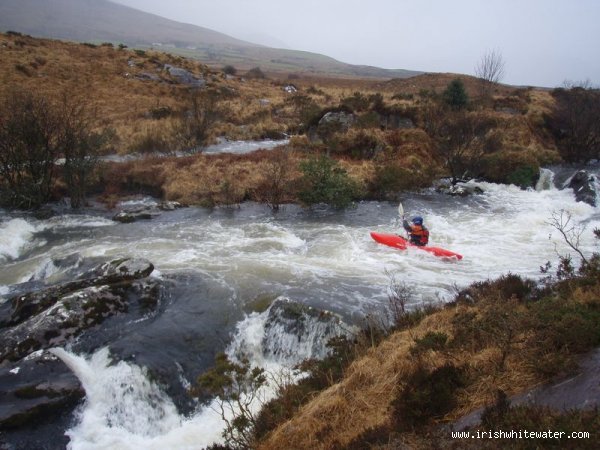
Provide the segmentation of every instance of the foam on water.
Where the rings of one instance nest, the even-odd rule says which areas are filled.
[[[27,249],[33,247],[33,234],[37,231],[36,227],[25,220],[20,218],[16,218],[0,224],[0,262],[17,259]]]
[[[580,248],[586,256],[599,248],[591,230],[600,226],[599,208],[575,202],[571,190],[548,189],[524,191],[516,187],[477,183],[486,193],[466,200],[458,200],[432,193],[408,197],[403,203],[407,214],[420,213],[431,231],[431,244],[459,252],[465,256],[461,261],[441,259],[417,249],[402,251],[377,244],[370,238],[369,231],[402,232],[397,220],[397,205],[365,203],[345,214],[314,216],[299,212],[277,217],[259,211],[256,218],[245,216],[244,207],[230,213],[208,213],[180,212],[182,220],[162,220],[113,228],[100,226],[91,232],[95,236],[74,242],[66,240],[48,249],[48,260],[76,249],[83,256],[142,257],[152,261],[163,276],[190,269],[217,281],[230,290],[230,303],[242,305],[258,293],[276,293],[301,302],[353,316],[366,313],[386,303],[390,272],[413,289],[415,303],[450,299],[455,288],[510,272],[534,278],[541,276],[538,268],[547,261],[557,261],[557,253],[573,253],[549,222],[553,213],[566,209],[576,224],[585,224],[588,231],[581,236]],[[179,416],[171,400],[153,383],[149,382],[145,370],[126,362],[111,363],[107,350],[100,350],[89,358],[56,349],[55,353],[78,375],[86,391],[86,401],[79,413],[78,424],[68,432],[72,449],[120,448],[125,449],[197,449],[219,440],[223,423],[213,404],[188,417]],[[266,313],[253,313],[241,321],[227,351],[231,357],[244,353],[260,366],[276,371],[294,361],[276,360],[264,354]],[[8,240],[6,246],[17,259],[33,238],[36,228],[19,218],[0,225],[4,231],[9,223],[20,245]],[[298,357],[312,356],[311,335],[305,339]],[[292,348],[292,338],[276,330],[277,336],[269,338]],[[48,264],[47,259],[34,262],[39,265]],[[268,390],[261,394],[266,398],[273,393]]]
[[[119,449],[125,450],[200,449],[217,442],[223,442],[222,431],[226,426],[221,414],[221,405],[224,409],[225,416],[229,421],[236,413],[235,409],[219,403],[219,399],[214,399],[210,404],[200,407],[196,413],[189,417],[179,415],[175,406],[156,384],[149,381],[146,371],[133,364],[122,361],[112,364],[108,348],[101,349],[88,358],[71,353],[61,348],[55,348],[50,351],[62,360],[80,380],[86,393],[85,403],[78,411],[78,424],[66,432],[70,439],[69,450],[82,450]],[[249,408],[256,413],[264,403],[274,397],[283,380],[290,381],[298,379],[302,374],[289,370],[278,361],[265,357],[262,350],[267,312],[260,314],[254,313],[238,324],[236,334],[227,351],[230,358],[235,361],[240,355],[249,356],[256,366],[263,367],[269,372],[269,381],[257,394]],[[309,352],[302,352],[297,357],[302,359],[312,356]]]

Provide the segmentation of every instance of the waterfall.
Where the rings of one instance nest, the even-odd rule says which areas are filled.
[[[540,191],[549,190],[554,188],[554,179],[555,175],[554,172],[549,169],[544,168],[540,168],[540,174],[537,184],[536,182],[535,190],[539,192]]]

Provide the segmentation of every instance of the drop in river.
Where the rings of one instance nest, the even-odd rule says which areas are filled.
[[[111,221],[107,213],[93,212],[41,220],[4,214],[0,216],[0,295],[7,299],[25,281],[59,280],[85,263],[81,261],[109,260],[128,256],[144,258],[155,264],[154,276],[165,281],[166,293],[158,311],[107,322],[93,339],[80,339],[68,348],[53,351],[80,379],[86,393],[85,401],[74,414],[66,430],[72,449],[121,448],[125,449],[200,448],[220,439],[220,419],[211,407],[181,406],[186,402],[159,382],[161,373],[171,376],[171,383],[185,389],[201,371],[210,367],[217,351],[244,352],[257,362],[272,367],[292,365],[294,358],[265,355],[265,303],[280,297],[338,314],[347,323],[359,324],[365,315],[383,310],[386,304],[390,273],[413,289],[415,305],[450,300],[458,287],[511,272],[540,279],[540,266],[570,251],[548,221],[554,211],[569,210],[575,223],[587,226],[579,247],[587,255],[596,248],[592,230],[600,226],[599,209],[574,200],[572,189],[522,190],[513,186],[477,183],[485,193],[465,198],[450,197],[431,191],[408,195],[402,200],[406,213],[422,215],[431,232],[430,244],[462,253],[463,261],[443,259],[415,249],[401,251],[379,245],[370,238],[369,231],[401,232],[396,203],[364,202],[343,212],[320,207],[309,211],[290,204],[275,215],[266,206],[249,203],[233,209],[186,208],[164,213],[150,221],[121,224]],[[311,357],[315,347],[306,345],[295,358]]]

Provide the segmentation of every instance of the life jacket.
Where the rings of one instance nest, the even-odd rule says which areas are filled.
[[[428,244],[429,236],[429,230],[425,226],[421,225],[412,225],[410,233],[410,240],[412,244],[420,246],[424,246]]]

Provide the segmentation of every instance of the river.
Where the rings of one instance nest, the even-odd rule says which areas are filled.
[[[554,211],[567,210],[576,224],[586,227],[579,246],[586,256],[599,248],[591,230],[600,227],[600,209],[574,200],[572,189],[521,190],[517,187],[473,182],[485,193],[464,198],[450,197],[430,190],[405,196],[402,203],[407,214],[423,216],[431,234],[430,244],[462,253],[462,261],[442,259],[416,249],[400,251],[377,244],[369,237],[369,231],[400,232],[396,203],[362,202],[343,212],[324,207],[307,210],[290,204],[274,215],[266,206],[247,202],[238,208],[187,208],[165,213],[150,221],[122,224],[110,221],[110,213],[99,208],[38,221],[30,216],[0,213],[0,295],[6,298],[24,281],[64,280],[88,262],[130,256],[149,259],[157,267],[153,275],[166,281],[168,294],[157,312],[103,325],[109,339],[82,340],[55,352],[76,374],[86,390],[86,400],[73,415],[67,431],[72,449],[99,449],[200,448],[219,439],[221,425],[217,414],[209,407],[183,407],[181,399],[174,399],[149,376],[147,370],[178,375],[172,383],[187,387],[200,372],[210,366],[217,351],[235,352],[243,348],[258,364],[284,366],[311,354],[301,351],[291,359],[272,360],[260,354],[265,314],[261,305],[278,296],[341,315],[347,323],[360,324],[364,317],[385,309],[390,273],[412,288],[412,305],[450,300],[458,288],[510,272],[533,278],[541,278],[540,267],[548,261],[557,262],[557,255],[570,253],[557,232],[548,223]],[[138,202],[152,203],[147,197]]]

